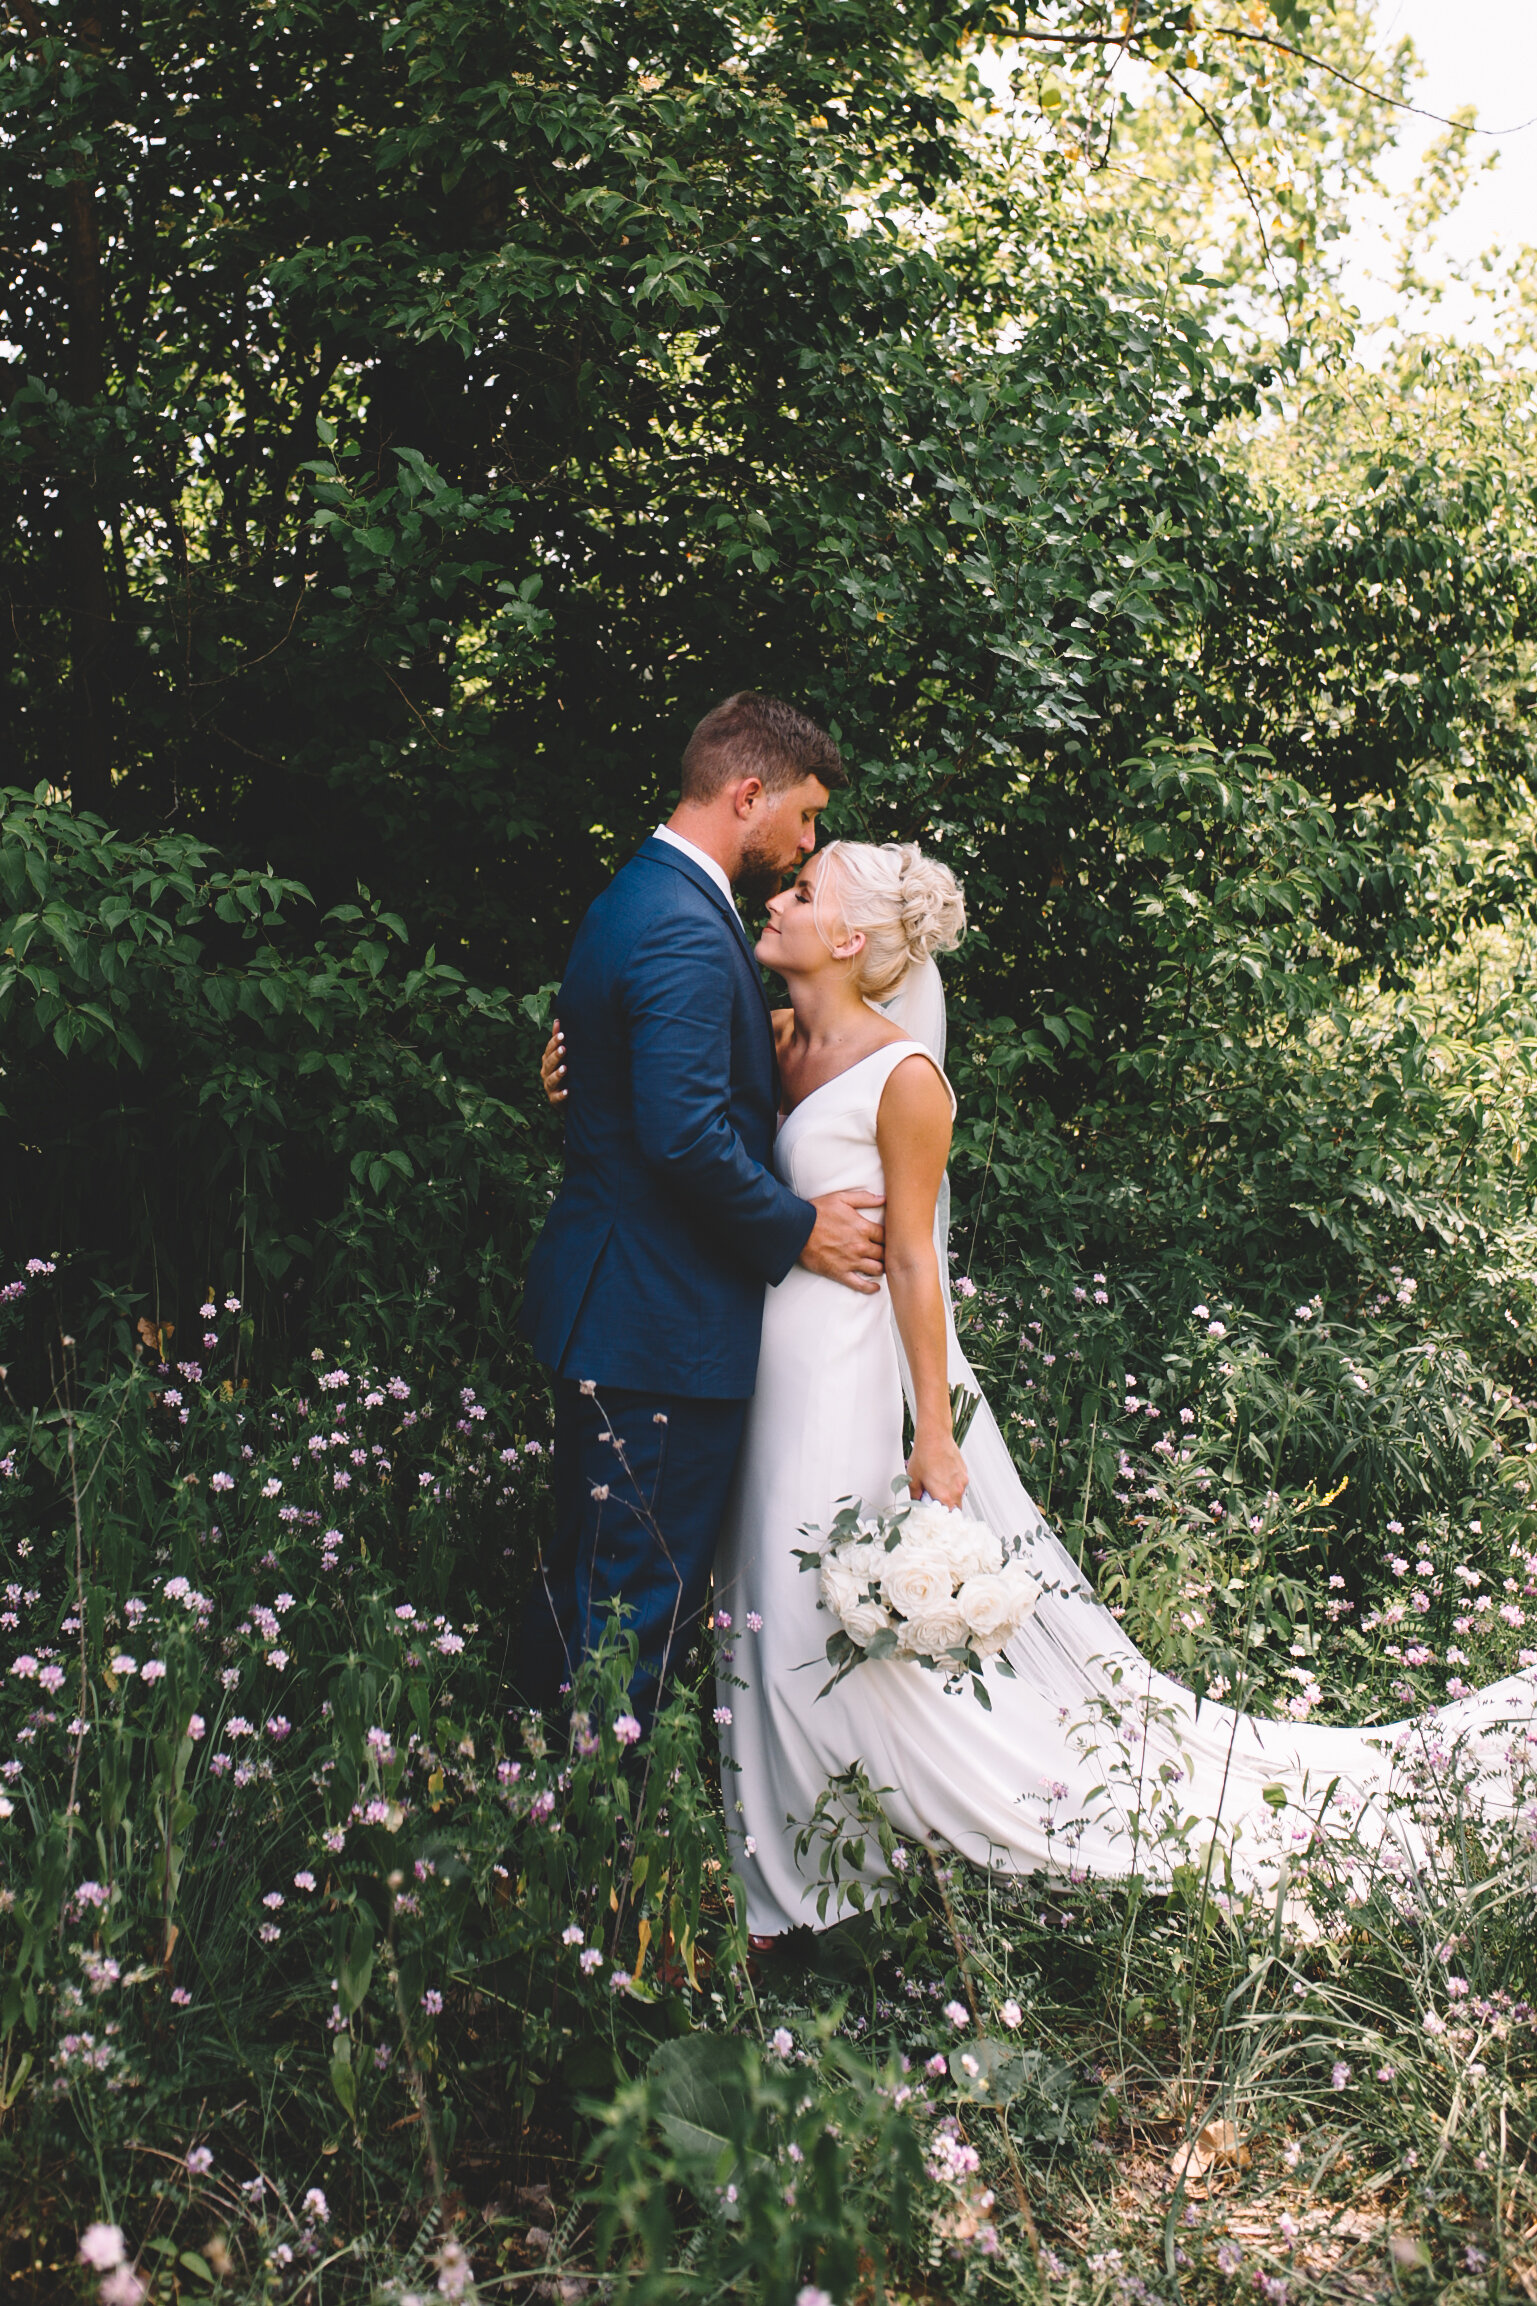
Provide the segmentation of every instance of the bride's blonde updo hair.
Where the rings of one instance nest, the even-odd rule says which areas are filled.
[[[866,942],[850,963],[854,986],[865,999],[878,1003],[892,996],[911,967],[958,944],[966,926],[962,888],[949,868],[911,843],[875,844],[838,840],[824,848],[815,888],[813,919],[829,950],[839,941],[830,935],[827,924],[840,918],[848,935],[861,931]]]

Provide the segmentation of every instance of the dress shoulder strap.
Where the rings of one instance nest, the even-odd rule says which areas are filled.
[[[949,1098],[953,1118],[957,1110],[957,1102],[954,1091],[943,1069],[927,1048],[918,1040],[904,1039],[887,1045],[872,1054],[866,1062],[872,1087],[873,1105],[878,1108],[881,1096],[887,1083],[900,1064],[914,1057],[920,1057],[932,1067],[944,1085]]]

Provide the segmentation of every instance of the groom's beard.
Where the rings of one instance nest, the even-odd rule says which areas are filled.
[[[763,905],[783,887],[786,875],[793,865],[781,862],[775,849],[765,840],[761,845],[748,844],[744,849],[735,879],[735,890],[738,898],[754,905]]]

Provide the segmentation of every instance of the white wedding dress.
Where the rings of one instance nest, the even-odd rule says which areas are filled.
[[[1486,1807],[1507,1813],[1528,1782],[1537,1746],[1537,1678],[1521,1673],[1416,1722],[1369,1732],[1250,1717],[1206,1703],[1151,1667],[1099,1602],[1026,1493],[984,1400],[962,1445],[971,1479],[964,1508],[1005,1537],[1025,1537],[1042,1601],[1006,1653],[1016,1679],[987,1668],[991,1710],[912,1659],[866,1660],[825,1696],[830,1618],[796,1556],[848,1497],[887,1507],[903,1468],[903,1370],[888,1294],[860,1294],[797,1266],[767,1294],[757,1387],[716,1563],[716,1607],[730,1616],[729,1657],[719,1688],[724,1803],[754,1935],[819,1924],[816,1849],[798,1863],[795,1840],[831,1778],[860,1764],[901,1836],[951,1846],[976,1863],[1009,1871],[1167,1881],[1176,1865],[1212,1861],[1212,1888],[1274,1888],[1317,1834],[1378,1851],[1389,1868],[1410,1877],[1437,1837],[1424,1785],[1443,1781],[1454,1750],[1478,1773]],[[899,1064],[943,1060],[943,1004],[932,962],[917,1001],[889,1005],[900,1023],[927,1022],[925,1038],[885,1046],[809,1095],[783,1120],[774,1157],[779,1176],[803,1197],[884,1184],[875,1135],[881,1093]],[[950,1325],[950,1380],[980,1392]]]

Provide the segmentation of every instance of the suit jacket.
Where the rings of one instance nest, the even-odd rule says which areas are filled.
[[[759,973],[735,910],[702,869],[669,845],[651,838],[589,908],[576,938],[558,1000],[568,1053],[565,1176],[531,1259],[520,1324],[542,1360],[561,1376],[698,1398],[742,1398],[755,1389],[764,1286],[784,1278],[810,1236],[816,1213],[771,1171],[778,1087],[771,1021]]]

